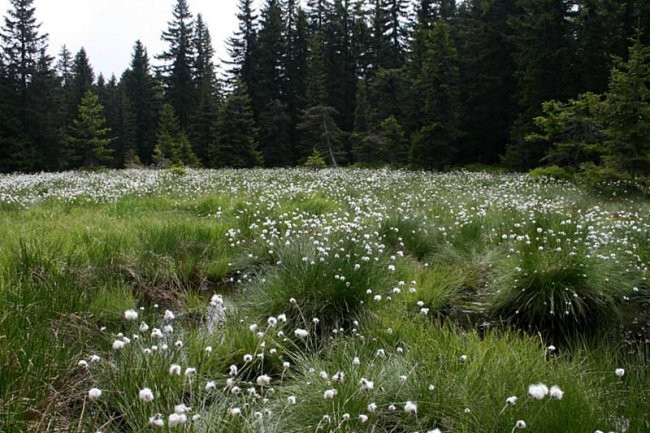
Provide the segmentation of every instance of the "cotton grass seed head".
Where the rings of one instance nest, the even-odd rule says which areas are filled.
[[[138,395],[140,400],[146,402],[150,402],[154,400],[154,396],[153,391],[149,388],[144,388],[140,390]]]
[[[550,392],[549,393],[551,398],[553,399],[560,400],[562,399],[564,395],[564,391],[562,391],[560,387],[556,385],[555,385],[550,388]]]
[[[549,389],[546,385],[542,383],[537,383],[539,384],[534,384],[529,386],[528,391],[528,395],[532,398],[536,399],[537,400],[541,400],[545,398],[549,393]]]
[[[91,400],[96,400],[100,398],[102,394],[102,392],[100,389],[96,388],[91,388],[88,392],[88,398]]]

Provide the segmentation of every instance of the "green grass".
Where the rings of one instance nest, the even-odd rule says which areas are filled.
[[[153,431],[298,433],[320,431],[394,433],[440,431],[468,433],[511,431],[517,420],[525,420],[530,431],[543,433],[608,431],[640,433],[650,430],[649,306],[650,202],[640,196],[599,196],[571,184],[513,174],[459,172],[439,174],[358,170],[186,171],[182,175],[145,171],[45,175],[32,181],[1,179],[0,214],[0,431],[141,432]],[[165,422],[180,403],[192,407],[187,423],[174,429],[151,427],[148,420],[160,412]],[[557,385],[565,392],[562,400],[533,400],[526,395],[529,384]],[[169,375],[171,364],[197,369],[192,377]],[[149,386],[156,397],[149,403],[138,400],[138,391]],[[160,339],[151,338],[152,329],[172,325],[174,330]],[[90,401],[88,389],[101,388],[101,399]],[[137,309],[137,321],[125,321],[125,310]],[[417,415],[404,412],[407,400],[417,404]],[[112,350],[114,340],[130,339],[122,350]],[[361,390],[361,379],[373,381],[373,389]],[[334,399],[324,399],[325,390],[337,390]],[[518,396],[517,405],[505,406],[509,396]],[[167,308],[175,313],[174,321],[163,318]],[[345,372],[343,382],[332,380],[336,372]],[[627,370],[622,379],[613,374],[618,367]],[[270,385],[256,382],[268,374]],[[150,329],[139,330],[142,320]]]

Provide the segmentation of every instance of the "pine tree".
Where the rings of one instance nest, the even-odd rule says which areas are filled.
[[[424,120],[422,128],[414,135],[410,155],[410,162],[415,166],[425,168],[441,168],[455,162],[457,155],[457,141],[461,134],[459,102],[460,93],[459,86],[459,58],[447,25],[444,21],[438,21],[429,33],[427,55],[423,65],[423,73],[416,85],[416,89],[423,95],[423,107],[422,112]]]
[[[274,100],[283,100],[285,92],[286,66],[286,51],[285,28],[282,11],[278,0],[267,0],[261,13],[261,27],[259,32],[258,43],[259,50],[256,57],[256,76],[255,89],[252,100],[253,104],[253,109],[257,116],[263,111],[267,104]]]
[[[521,110],[512,132],[512,139],[503,160],[508,165],[518,168],[530,168],[537,164],[548,149],[528,146],[523,138],[531,126],[532,119],[539,114],[544,100],[564,100],[577,95],[574,40],[573,10],[570,0],[516,0],[516,4],[520,11],[517,15],[511,18],[509,22],[513,32],[515,75],[517,86],[517,101]]]
[[[244,83],[250,88],[255,85],[255,78],[256,68],[254,63],[256,52],[257,36],[256,23],[257,17],[253,10],[253,0],[239,0],[239,8],[237,16],[239,23],[238,31],[228,41],[231,68],[229,71],[229,82],[232,87],[240,81]]]
[[[370,76],[374,75],[380,68],[391,68],[395,66],[391,54],[391,43],[390,39],[387,35],[388,22],[389,18],[386,14],[383,5],[382,0],[375,0],[372,11],[371,30],[369,49],[369,61],[368,72]]]
[[[158,125],[158,115],[162,102],[161,87],[151,73],[151,69],[147,50],[138,39],[134,46],[129,69],[125,72],[121,80],[124,87],[125,96],[131,104],[133,112],[134,134],[134,149],[140,161],[147,165],[152,163],[153,150],[156,144]]]
[[[302,120],[298,127],[302,132],[303,147],[309,149],[317,149],[329,162],[332,166],[336,167],[343,162],[345,157],[343,149],[345,134],[337,125],[335,119],[337,114],[334,108],[322,105],[313,106],[306,110]]]
[[[197,101],[192,120],[191,136],[194,152],[200,159],[203,165],[208,165],[210,161],[208,150],[217,139],[217,127],[220,105],[220,93],[213,60],[214,54],[210,33],[199,13],[195,25],[194,49],[196,53],[194,68],[194,81],[197,94]]]
[[[68,113],[71,113],[74,118],[77,113],[77,108],[88,91],[91,90],[95,81],[95,77],[93,69],[90,63],[85,49],[82,46],[75,56],[72,68],[72,78],[73,82],[72,87],[72,92],[71,105],[68,109]]]
[[[99,103],[99,99],[97,95],[91,91],[87,91],[80,104],[78,114],[78,118],[74,120],[68,139],[71,152],[71,161],[74,167],[94,168],[110,163],[112,159],[112,153],[109,147],[111,140],[108,136],[110,130],[106,126],[106,122],[104,116],[104,107]]]
[[[461,65],[461,80],[463,115],[466,124],[471,125],[467,130],[460,146],[460,163],[477,162],[492,164],[499,162],[499,157],[504,151],[517,110],[514,72],[512,35],[507,24],[509,19],[516,11],[514,0],[472,0],[460,9],[456,23]]]
[[[312,32],[322,32],[327,23],[328,17],[331,13],[332,6],[330,0],[307,0],[307,6],[309,21]]]
[[[290,142],[293,165],[300,161],[295,157],[300,148],[298,132],[295,127],[305,107],[305,99],[307,83],[308,63],[308,27],[307,16],[303,9],[299,7],[293,10],[290,3],[287,9],[287,31],[286,90],[286,109],[291,121],[290,136]]]
[[[187,137],[180,127],[180,123],[174,111],[173,107],[169,104],[164,104],[161,109],[157,139],[157,143],[154,149],[153,160],[159,167],[180,166],[196,166],[198,163],[198,159],[191,149],[191,146]]]
[[[285,105],[275,98],[265,108],[260,119],[260,133],[259,137],[261,150],[266,167],[277,167],[286,166],[292,164],[291,137],[292,124]]]
[[[254,118],[250,100],[245,83],[239,82],[232,93],[226,99],[222,116],[219,123],[218,139],[211,152],[212,160],[212,166],[219,167],[245,168],[258,166],[263,163],[262,156],[258,149],[258,132]]]
[[[173,18],[168,24],[167,30],[163,32],[162,39],[168,46],[167,50],[156,57],[164,62],[164,66],[160,70],[165,83],[166,97],[168,102],[173,108],[178,117],[181,130],[189,130],[191,119],[196,102],[196,98],[193,80],[192,67],[194,63],[195,52],[193,48],[194,30],[192,15],[186,0],[177,0],[173,10]]]
[[[605,145],[603,158],[606,165],[622,172],[645,175],[650,174],[650,47],[643,45],[640,34],[637,34],[630,49],[627,61],[618,60],[615,67],[612,71],[608,90],[605,101],[605,119],[607,139]]]
[[[383,0],[384,17],[386,17],[385,34],[389,41],[389,57],[382,66],[388,68],[399,68],[404,64],[406,51],[405,46],[408,33],[406,26],[406,18],[408,10],[408,0]]]

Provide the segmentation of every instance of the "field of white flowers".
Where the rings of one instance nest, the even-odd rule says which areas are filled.
[[[458,172],[442,174],[381,170],[189,170],[184,173],[145,170],[0,176],[0,431],[141,432],[366,432],[370,433],[593,432],[640,433],[650,431],[650,200],[623,192],[596,196],[570,183],[530,179],[523,175]]]

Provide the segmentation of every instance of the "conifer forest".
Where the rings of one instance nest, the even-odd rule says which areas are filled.
[[[134,39],[128,67],[118,76],[100,74],[101,53],[53,46],[38,11],[56,0],[3,0],[8,6],[0,23],[0,433],[649,433],[650,421],[650,0],[214,0],[196,9],[197,0],[148,0],[168,16],[155,50]],[[140,27],[159,21],[135,13],[146,0],[91,0],[84,5],[108,22],[106,3],[120,16],[131,9]],[[223,42],[214,38],[212,16],[236,5],[236,30]],[[102,34],[87,23],[77,31],[86,42]],[[125,26],[124,64],[132,39]]]

